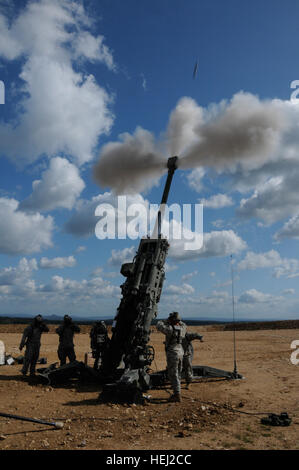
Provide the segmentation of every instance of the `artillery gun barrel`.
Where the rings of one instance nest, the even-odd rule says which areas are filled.
[[[161,201],[161,205],[167,203],[169,191],[174,173],[177,168],[177,162],[178,158],[179,157],[175,156],[168,159],[167,167],[168,169],[168,174],[164,190]]]
[[[174,173],[177,168],[177,164],[178,158],[179,157],[175,156],[168,159],[167,167],[168,169],[168,174],[163,193],[158,213],[157,218],[153,232],[151,238],[161,238],[161,230],[162,220],[165,210],[165,206],[167,203],[169,193]]]

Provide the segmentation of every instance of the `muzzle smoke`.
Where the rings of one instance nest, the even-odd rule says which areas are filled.
[[[94,169],[94,178],[102,186],[108,186],[118,193],[135,193],[151,187],[166,170],[166,164],[168,156],[179,155],[179,167],[185,169],[205,166],[218,169],[232,169],[237,165],[252,168],[260,165],[270,157],[278,147],[283,132],[286,126],[286,118],[282,102],[277,100],[261,101],[256,97],[248,93],[240,92],[234,96],[230,102],[222,102],[218,105],[213,105],[206,109],[199,107],[192,98],[182,98],[171,114],[167,130],[162,141],[156,142],[153,135],[145,130],[138,128],[133,136],[127,133],[120,136],[121,142],[108,143],[101,151],[100,158]],[[159,149],[164,148],[163,154]]]

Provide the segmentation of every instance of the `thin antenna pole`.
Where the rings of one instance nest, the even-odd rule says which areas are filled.
[[[236,350],[236,338],[235,319],[235,309],[234,290],[234,286],[233,267],[233,260],[232,255],[230,256],[231,260],[231,274],[232,294],[232,301],[233,321],[233,335],[234,355],[234,373],[237,377],[238,372],[237,371]]]

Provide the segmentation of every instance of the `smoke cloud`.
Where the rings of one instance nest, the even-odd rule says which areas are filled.
[[[185,97],[180,100],[175,108],[171,113],[167,129],[162,138],[156,140],[150,132],[138,127],[133,135],[127,133],[120,135],[120,141],[109,143],[102,149],[98,163],[94,166],[94,179],[102,186],[108,186],[118,193],[135,193],[153,186],[166,170],[167,157],[178,155],[180,168],[185,169],[200,167],[208,167],[220,170],[226,169],[233,170],[238,164],[248,169],[258,167],[274,154],[280,142],[282,134],[286,127],[286,107],[283,101],[275,100],[261,101],[250,93],[240,92],[233,96],[230,102],[224,102],[204,108],[200,107],[193,99]]]
[[[239,93],[233,97],[231,102],[224,110],[204,124],[200,124],[194,129],[197,139],[183,154],[179,164],[183,168],[192,168],[200,166],[205,166],[223,169],[229,168],[238,163],[247,167],[254,167],[266,161],[276,149],[280,141],[281,134],[285,127],[285,117],[282,109],[278,102],[274,101],[262,102],[252,95],[247,93]]]
[[[167,162],[164,156],[157,151],[153,135],[149,132],[139,127],[138,127],[133,136],[127,133],[120,135],[121,142],[112,142],[105,145],[101,152],[99,160],[93,168],[93,176],[96,182],[103,186],[107,186],[111,188],[118,194],[133,194],[153,186],[165,171]]]

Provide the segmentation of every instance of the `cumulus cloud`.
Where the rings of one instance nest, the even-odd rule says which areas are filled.
[[[266,268],[278,266],[281,264],[282,260],[280,255],[276,250],[271,250],[264,253],[260,253],[248,252],[243,260],[238,263],[238,269],[243,270],[249,269],[254,270],[260,268]]]
[[[66,267],[74,267],[76,264],[76,260],[73,255],[68,257],[58,257],[50,259],[43,257],[41,258],[39,263],[39,267],[43,269],[51,269],[53,268],[62,269]]]
[[[54,229],[54,222],[51,216],[44,217],[40,213],[30,214],[24,213],[18,210],[19,206],[19,202],[14,199],[0,198],[0,253],[13,255],[28,254],[39,252],[52,246],[52,233]]]
[[[295,289],[291,288],[283,290],[282,294],[285,295],[291,295],[295,294]]]
[[[86,251],[86,246],[78,246],[75,251],[77,252],[75,253],[79,253],[85,251]]]
[[[203,187],[203,183],[202,180],[206,172],[205,169],[200,167],[193,170],[187,175],[187,180],[190,187],[192,189],[198,192],[202,191]]]
[[[36,259],[27,260],[26,258],[22,258],[19,262],[18,266],[14,267],[2,268],[0,271],[0,286],[8,286],[20,284],[29,278],[34,270],[37,270],[37,263]]]
[[[199,200],[200,203],[204,205],[204,207],[208,208],[217,209],[225,207],[232,206],[234,203],[231,197],[224,194],[216,194],[207,199],[204,198]]]
[[[299,260],[290,258],[282,258],[278,252],[274,250],[270,250],[269,252],[261,253],[248,252],[243,260],[239,262],[238,267],[239,270],[250,269],[248,270],[253,270],[261,268],[273,268],[273,276],[277,278],[284,276],[288,278],[293,278],[299,276]]]
[[[136,247],[132,246],[128,248],[124,248],[123,250],[115,250],[113,249],[111,253],[111,257],[109,258],[108,263],[115,266],[120,266],[124,263],[128,262],[132,262],[136,252]]]
[[[91,160],[99,137],[103,134],[108,134],[115,119],[110,109],[113,99],[103,87],[99,86],[93,76],[80,71],[80,62],[87,61],[102,63],[110,69],[114,67],[112,54],[104,43],[103,36],[93,36],[89,30],[92,24],[82,5],[68,0],[29,1],[10,25],[5,16],[0,13],[0,56],[9,61],[17,61],[16,65],[21,67],[20,78],[23,84],[17,89],[21,94],[21,98],[17,105],[18,119],[0,124],[1,153],[9,157],[20,166],[33,162],[42,155],[54,156],[61,152],[71,155],[79,165]],[[77,62],[76,70],[73,65],[73,61]]]
[[[190,284],[184,283],[181,285],[173,285],[173,284],[165,286],[164,290],[163,288],[163,293],[167,295],[169,294],[173,294],[182,295],[191,294],[195,292],[195,290]]]
[[[178,269],[178,266],[173,264],[168,263],[166,262],[164,266],[165,272],[170,272]]]
[[[121,230],[125,228],[126,218],[126,210],[130,205],[139,204],[147,209],[148,209],[149,205],[148,201],[138,194],[126,196],[126,201],[124,205],[120,204],[118,197],[110,192],[105,192],[105,193],[94,196],[91,200],[79,199],[75,206],[75,212],[65,224],[65,231],[77,237],[87,237],[95,234],[95,228],[99,218],[95,213],[96,208],[101,204],[108,204],[115,209],[115,214],[116,232],[119,226]]]
[[[238,299],[239,303],[252,304],[259,303],[263,303],[276,302],[283,299],[282,298],[282,297],[264,293],[255,289],[250,289],[243,293]]]
[[[298,134],[299,118],[299,109],[298,104],[290,101],[280,101],[279,106],[284,109],[288,124],[287,129],[283,134],[278,148],[267,162],[262,161],[260,166],[251,169],[247,168],[239,168],[231,176],[231,187],[243,193],[252,193],[242,199],[237,214],[244,219],[256,218],[260,219],[267,224],[271,224],[278,221],[291,217],[290,224],[286,223],[281,232],[278,231],[275,238],[278,240],[288,237],[293,237],[293,232],[296,238],[296,217],[298,213],[299,195],[297,189],[299,174],[299,138]]]
[[[253,217],[261,219],[268,224],[271,224],[282,219],[298,210],[299,197],[295,188],[297,184],[299,173],[299,165],[296,172],[294,173],[288,171],[286,174],[279,176],[271,177],[260,186],[255,189],[253,194],[249,198],[241,200],[237,213],[240,217],[248,219]]]
[[[228,256],[232,254],[237,254],[246,248],[246,242],[240,238],[233,230],[225,230],[221,231],[214,231],[203,234],[203,247],[198,250],[184,250],[184,242],[180,240],[172,240],[170,247],[169,255],[171,258],[183,260],[186,259],[200,258],[219,257]]]
[[[54,292],[58,295],[65,295],[79,299],[88,300],[92,298],[99,298],[115,296],[118,297],[120,293],[119,287],[113,285],[108,281],[99,276],[86,280],[84,279],[80,281],[75,280],[56,275],[51,278],[49,283],[39,287],[40,292]]]
[[[210,295],[204,296],[198,296],[188,297],[188,303],[193,304],[201,304],[209,306],[217,306],[220,304],[224,304],[230,301],[229,294],[225,291],[216,291],[214,290]]]
[[[20,210],[41,211],[45,210],[48,211],[58,208],[64,208],[71,209],[74,205],[76,200],[79,196],[85,186],[84,182],[81,178],[77,167],[69,162],[66,158],[56,157],[51,159],[49,167],[46,171],[43,172],[41,180],[35,180],[32,185],[33,187],[33,193],[26,199],[20,203]]]
[[[291,218],[285,223],[281,229],[274,234],[274,239],[279,241],[284,239],[287,238],[299,239],[299,213]]]
[[[182,276],[182,281],[186,281],[186,280],[190,279],[198,274],[198,272],[196,269],[195,271],[187,273]]]

